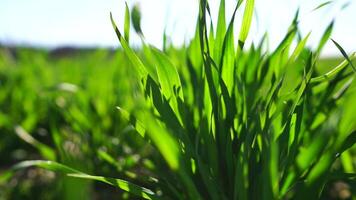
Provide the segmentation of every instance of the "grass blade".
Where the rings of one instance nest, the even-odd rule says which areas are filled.
[[[311,33],[311,31],[297,46],[292,54],[289,59],[289,62],[292,62],[296,60],[305,47],[306,44]]]
[[[20,126],[16,126],[15,128],[15,132],[20,138],[34,147],[38,150],[45,159],[54,160],[56,160],[56,154],[54,150],[50,147],[40,142],[34,138],[25,130]]]
[[[316,55],[319,55],[321,52],[326,43],[330,37],[333,30],[334,25],[334,21],[332,21],[327,28],[324,33],[321,39],[317,48]]]
[[[156,48],[152,47],[152,55],[154,56],[156,63],[156,68],[158,77],[163,93],[166,97],[168,99],[173,98],[176,93],[178,98],[178,96],[182,98],[183,98],[183,94],[181,88],[182,88],[181,83],[178,72],[175,66],[171,63],[169,58],[162,52]]]
[[[126,40],[123,38],[121,33],[117,27],[116,24],[113,19],[112,14],[111,12],[110,15],[110,19],[113,27],[122,46],[125,52],[129,59],[135,67],[136,71],[139,76],[140,80],[141,79],[147,76],[148,73],[144,65],[137,55],[135,53],[129,46]]]
[[[136,115],[138,119],[142,122],[147,131],[147,133],[150,137],[161,153],[171,168],[171,169],[175,170],[179,169],[179,154],[180,154],[178,145],[176,142],[166,129],[161,126],[149,112],[139,111],[138,111]]]
[[[254,0],[247,0],[246,3],[244,14],[243,18],[242,25],[239,38],[239,45],[240,49],[243,49],[243,47],[247,38],[250,28],[252,20],[254,8]]]
[[[327,1],[319,5],[312,10],[312,12],[317,10],[329,4],[333,3],[333,1]]]
[[[336,75],[346,67],[349,63],[349,61],[347,60],[345,60],[337,66],[335,67],[330,71],[326,73],[325,74],[311,79],[311,83],[316,83],[328,80],[332,78],[332,77]],[[351,59],[355,58],[356,54],[356,53],[354,53],[350,56],[350,60]]]
[[[36,160],[31,161],[24,161],[17,164],[11,169],[16,170],[31,167],[38,167],[46,169],[52,171],[66,174],[67,175],[73,177],[103,182],[133,194],[146,199],[157,199],[157,197],[152,191],[148,189],[126,181],[121,179],[109,178],[101,176],[93,176],[82,172],[62,164],[56,162],[50,161]]]
[[[143,36],[143,33],[141,27],[141,12],[138,4],[135,4],[132,10],[131,18],[132,20],[134,29],[138,35]]]
[[[344,141],[344,142],[341,146],[341,148],[340,148],[338,153],[342,153],[348,149],[349,149],[354,145],[356,144],[356,130],[354,131],[350,134],[349,135]]]
[[[124,32],[124,36],[125,40],[129,43],[130,33],[130,12],[126,1],[125,3],[125,17]]]
[[[225,11],[225,0],[221,0],[220,4],[218,20],[216,33],[216,37],[214,45],[215,49],[214,50],[214,55],[213,57],[216,63],[220,63],[220,59],[222,50],[222,47],[225,35],[226,29],[226,21],[225,16],[226,18]]]
[[[345,51],[335,40],[331,39],[335,45],[339,50],[348,62],[356,74],[356,69],[355,67],[351,61],[349,57]]]

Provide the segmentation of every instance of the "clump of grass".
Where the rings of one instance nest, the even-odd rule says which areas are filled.
[[[210,31],[207,24],[211,22],[209,5],[206,0],[200,0],[199,15],[196,34],[189,45],[183,48],[183,56],[173,49],[167,49],[163,52],[145,43],[141,29],[137,21],[134,26],[143,39],[142,49],[143,58],[138,56],[128,43],[130,18],[125,16],[125,35],[121,34],[111,16],[115,31],[127,57],[131,62],[140,87],[133,100],[137,104],[127,112],[120,107],[119,111],[128,119],[139,134],[156,147],[158,154],[153,155],[153,163],[146,166],[153,174],[146,183],[146,188],[121,180],[88,175],[53,162],[36,161],[19,164],[20,167],[34,165],[67,173],[75,177],[97,180],[113,185],[146,199],[316,199],[320,199],[326,184],[335,179],[352,180],[356,177],[348,149],[352,147],[356,139],[356,123],[353,116],[354,107],[351,102],[356,97],[348,91],[353,87],[354,73],[347,66],[353,66],[351,61],[355,55],[348,56],[338,43],[334,42],[346,59],[326,74],[317,74],[316,69],[321,51],[332,30],[332,22],[325,32],[316,51],[305,48],[310,34],[301,39],[298,27],[298,12],[292,22],[286,35],[276,49],[271,52],[264,50],[264,40],[260,43],[246,48],[245,42],[248,36],[254,9],[254,0],[237,1],[234,13],[229,23],[225,23],[225,1],[221,0],[217,30],[211,25]],[[244,16],[237,39],[237,46],[234,32],[235,16],[244,4]],[[341,170],[333,167],[340,157],[345,170]],[[291,46],[293,42],[297,43],[296,47]]]

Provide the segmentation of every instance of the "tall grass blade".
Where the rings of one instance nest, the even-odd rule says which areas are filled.
[[[239,41],[238,41],[240,49],[243,49],[244,45],[248,35],[250,28],[253,16],[254,6],[254,0],[246,0],[246,4],[243,19],[241,29],[239,37]]]
[[[316,51],[316,55],[320,55],[321,52],[326,43],[330,37],[333,30],[334,25],[334,21],[332,21],[328,26],[324,33],[323,34],[323,35],[320,41],[319,40],[319,44]]]
[[[220,3],[219,13],[218,18],[216,34],[216,37],[214,45],[215,49],[214,50],[214,55],[213,57],[216,63],[220,63],[220,59],[221,55],[223,42],[224,40],[226,29],[226,25],[225,4],[225,0],[221,0]]]
[[[127,56],[134,66],[137,73],[140,79],[145,78],[148,73],[145,67],[145,66],[136,54],[129,46],[126,40],[123,38],[121,33],[117,27],[116,24],[113,19],[112,14],[111,12],[110,14],[110,19],[113,27],[122,46]]]

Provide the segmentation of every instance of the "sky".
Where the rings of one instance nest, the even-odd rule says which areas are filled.
[[[121,30],[123,26],[125,0],[0,0],[0,43],[16,45],[27,45],[53,48],[63,46],[104,47],[117,47],[119,44],[109,19],[109,13],[112,12]],[[316,11],[311,11],[326,0],[255,0],[256,5],[254,17],[248,42],[257,42],[267,30],[268,31],[270,48],[273,48],[283,39],[297,9],[300,8],[300,30],[305,37],[311,30],[310,46],[315,47],[327,25],[335,18],[335,25],[332,37],[348,52],[356,51],[356,0],[336,0],[324,7]],[[162,36],[165,29],[173,44],[178,46],[188,41],[194,35],[199,0],[126,0],[130,8],[138,2],[142,12],[142,29],[148,42],[158,47],[162,47]],[[339,50],[329,41],[323,55],[340,55]],[[219,0],[210,0],[210,6],[216,24]],[[237,0],[226,0],[228,21],[232,13]],[[241,22],[243,9],[240,9],[237,16],[236,28]],[[139,38],[132,36],[132,45],[139,45]],[[349,4],[346,8],[342,9],[345,4]],[[135,35],[132,30],[131,35]]]

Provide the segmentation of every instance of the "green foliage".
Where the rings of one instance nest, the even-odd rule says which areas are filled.
[[[356,110],[354,102],[356,98],[353,67],[354,54],[348,55],[335,40],[334,43],[345,59],[340,64],[325,67],[319,56],[333,29],[332,22],[323,35],[316,51],[306,48],[310,33],[304,37],[298,37],[298,11],[286,35],[275,50],[265,49],[265,39],[258,45],[252,43],[248,48],[246,43],[253,16],[254,0],[238,0],[230,21],[226,25],[225,0],[221,0],[216,31],[211,20],[208,1],[200,0],[196,33],[190,44],[179,49],[165,45],[164,52],[145,43],[141,27],[141,13],[136,5],[130,14],[134,29],[143,38],[142,51],[135,51],[129,45],[130,12],[126,8],[124,35],[118,29],[112,16],[110,18],[124,53],[119,53],[128,73],[116,72],[121,78],[128,77],[113,84],[113,77],[107,74],[101,77],[94,71],[96,82],[100,78],[101,85],[91,81],[82,81],[93,91],[87,92],[67,84],[58,84],[57,89],[78,93],[72,106],[68,105],[54,110],[62,116],[49,122],[54,143],[54,150],[34,139],[30,133],[36,120],[27,119],[16,129],[21,138],[38,149],[43,158],[52,159],[62,163],[39,161],[26,161],[12,168],[35,166],[57,171],[77,178],[100,181],[147,199],[240,199],[323,199],[328,184],[336,180],[354,183],[355,177],[354,154],[351,150],[355,141],[356,122],[353,117]],[[138,163],[140,169],[132,172],[128,166],[119,166],[116,157],[119,153],[109,152],[118,147],[106,143],[121,134],[108,135],[114,123],[121,123],[117,129],[134,128],[137,137],[144,139],[150,150],[147,158]],[[92,176],[88,174],[102,173],[94,167],[94,162],[86,169],[80,169],[80,160],[64,158],[62,129],[56,123],[64,119],[84,140],[89,135],[91,139],[80,143],[87,160],[99,159],[115,168],[120,179],[107,178],[117,175]],[[244,4],[244,13],[237,42],[234,32],[235,15]],[[118,104],[120,118],[106,114]],[[114,95],[115,87],[119,87],[124,96]],[[0,178],[4,180],[10,177],[11,170]],[[32,114],[36,108],[31,107],[31,101],[27,113]],[[114,67],[106,73],[115,73],[118,68]],[[59,158],[52,155],[55,151],[60,151]],[[332,2],[327,2],[315,8],[318,9]],[[132,125],[126,128],[124,120]],[[96,96],[105,96],[104,101]],[[145,148],[140,154],[145,155]]]
[[[85,199],[90,198],[90,191],[98,187],[90,182],[59,176],[53,177],[52,175],[35,171],[39,178],[25,179],[28,173],[35,170],[12,173],[13,179],[2,171],[18,161],[29,159],[46,159],[59,162],[85,172],[119,177],[131,180],[136,179],[130,175],[132,170],[143,165],[144,158],[150,152],[149,148],[140,137],[135,135],[129,125],[123,122],[123,117],[115,110],[117,105],[130,105],[129,101],[125,98],[135,86],[125,82],[121,82],[122,77],[128,78],[132,76],[126,73],[129,65],[126,61],[117,63],[118,59],[124,61],[124,55],[120,52],[114,53],[109,50],[74,51],[74,55],[57,55],[44,50],[24,49],[18,48],[13,53],[5,48],[0,50],[0,134],[2,138],[0,141],[1,163],[0,199],[32,199],[45,198],[46,194],[51,192],[56,194],[54,199]],[[115,164],[109,163],[105,153],[115,160]],[[41,179],[48,179],[49,185],[46,181],[43,187]],[[33,192],[37,187],[42,189],[38,192]],[[8,184],[9,182],[18,184]]]
[[[348,120],[342,104],[355,77],[346,66],[353,66],[351,60],[354,56],[349,57],[341,47],[335,43],[347,60],[320,77],[315,72],[320,53],[331,33],[332,25],[327,28],[318,49],[315,53],[305,47],[310,34],[298,42],[290,55],[298,28],[298,12],[288,33],[276,50],[270,53],[263,51],[263,42],[256,48],[253,44],[247,51],[242,51],[249,33],[255,1],[246,1],[244,14],[237,49],[234,42],[233,26],[236,12],[242,2],[238,2],[234,13],[227,29],[225,25],[225,1],[221,1],[216,36],[207,30],[209,19],[206,14],[210,14],[208,2],[201,0],[200,5],[197,34],[186,50],[185,61],[173,64],[174,56],[168,50],[167,55],[150,46],[145,56],[158,61],[155,65],[157,70],[144,74],[138,74],[142,84],[143,97],[135,100],[139,106],[132,110],[132,115],[143,122],[143,126],[153,143],[171,168],[167,173],[166,165],[158,164],[155,173],[158,179],[158,186],[163,194],[163,198],[184,199],[314,199],[320,198],[325,185],[331,178],[333,173],[339,173],[332,167],[344,150],[341,146],[352,147],[352,133],[356,126],[355,121],[346,125],[343,121]],[[120,35],[120,31],[115,29],[128,57],[136,69],[144,68],[148,71],[151,64],[139,59],[140,65],[136,65],[138,56],[132,56],[132,50],[127,50],[126,42]],[[175,145],[168,149],[160,148],[162,140],[175,141]],[[172,159],[179,160],[179,167],[172,167]],[[159,53],[162,57],[157,58],[153,52]],[[155,127],[148,131],[145,126]],[[180,146],[177,154],[176,145]],[[140,117],[144,113],[145,118]],[[337,98],[332,97],[337,94]]]

